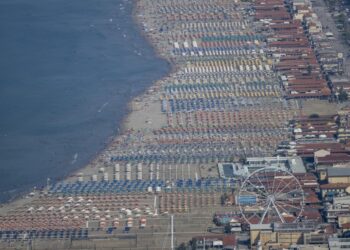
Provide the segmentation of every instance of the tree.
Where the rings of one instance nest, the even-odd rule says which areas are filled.
[[[228,196],[225,192],[221,197],[221,205],[225,205],[226,203],[227,198],[228,200]]]
[[[311,118],[319,118],[319,115],[315,113],[313,114],[312,114],[308,117]]]
[[[348,100],[348,94],[343,88],[342,86],[339,91],[338,98],[338,99],[340,102],[344,102]]]
[[[307,67],[307,71],[308,75],[311,75],[312,71],[312,67],[308,62]]]
[[[230,234],[231,232],[231,228],[230,224],[226,224],[224,228],[224,232],[227,234]]]
[[[195,239],[191,240],[189,244],[192,250],[195,250],[197,247],[197,241],[198,240]]]
[[[185,244],[186,243],[182,243],[175,249],[178,250],[187,250],[187,248]]]

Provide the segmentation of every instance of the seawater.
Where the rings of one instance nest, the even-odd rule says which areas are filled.
[[[132,18],[132,1],[110,0],[0,0],[0,7],[0,201],[4,202],[17,195],[24,190],[45,185],[47,177],[57,181],[73,171],[85,165],[103,149],[107,140],[116,133],[127,111],[127,103],[135,96],[140,94],[157,79],[168,73],[169,67],[166,62],[156,57],[153,50],[140,33]]]

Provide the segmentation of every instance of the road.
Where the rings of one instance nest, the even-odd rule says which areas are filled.
[[[323,30],[325,32],[332,32],[334,35],[335,39],[332,43],[334,48],[337,52],[342,52],[344,56],[344,76],[350,77],[350,58],[347,58],[347,56],[350,52],[350,50],[349,45],[346,44],[337,28],[334,20],[329,12],[324,0],[320,0],[316,1],[313,1],[313,9],[317,15],[322,24]]]

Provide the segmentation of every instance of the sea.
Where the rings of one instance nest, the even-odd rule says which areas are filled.
[[[143,36],[132,17],[133,0],[0,0],[0,7],[0,202],[6,202],[35,188],[40,188],[46,185],[47,178],[51,178],[51,183],[59,181],[70,173],[84,166],[101,152],[110,138],[117,134],[128,111],[127,104],[134,97],[141,94],[156,80],[167,74],[170,68],[167,62],[157,57],[153,49]]]

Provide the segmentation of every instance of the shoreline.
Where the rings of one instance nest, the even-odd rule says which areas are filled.
[[[161,55],[150,36],[142,29],[142,21],[138,17],[139,14],[138,5],[141,0],[132,0],[132,6],[131,15],[132,25],[134,25],[138,33],[148,44],[151,48],[155,57],[156,58],[166,62],[168,69],[167,73],[157,80],[153,80],[151,84],[140,94],[134,96],[130,96],[130,99],[126,105],[124,113],[119,125],[116,126],[113,134],[106,139],[101,148],[101,149],[96,152],[81,166],[76,168],[59,178],[57,182],[66,181],[77,177],[79,173],[89,171],[87,170],[98,168],[98,162],[111,147],[112,147],[119,137],[126,133],[130,129],[128,126],[128,120],[133,112],[135,112],[132,106],[138,98],[142,101],[138,103],[148,103],[144,100],[151,95],[149,92],[152,88],[156,86],[158,82],[167,77],[176,71],[176,65],[167,58]],[[33,198],[46,191],[47,191],[47,187],[43,185],[40,188],[36,186],[25,188],[20,192],[4,202],[0,203],[0,214],[11,208],[30,202]],[[30,196],[31,192],[35,192],[35,196]],[[44,179],[43,184],[45,183]]]
[[[96,163],[99,159],[113,144],[117,139],[130,129],[127,125],[128,125],[128,120],[133,112],[135,112],[132,106],[136,99],[141,99],[140,103],[148,97],[150,96],[149,90],[156,86],[158,82],[170,75],[172,73],[176,71],[175,64],[170,61],[169,58],[163,57],[154,44],[152,40],[142,28],[141,21],[138,17],[138,3],[142,0],[132,0],[132,6],[131,17],[133,24],[137,28],[138,32],[143,38],[151,47],[154,53],[155,57],[162,60],[166,62],[170,70],[163,76],[159,79],[155,80],[145,89],[143,93],[135,96],[131,96],[130,100],[127,104],[125,113],[120,123],[119,127],[116,128],[116,134],[112,135],[108,139],[104,144],[103,149],[96,153],[96,155],[84,166],[78,169],[67,176],[62,178],[62,180],[67,180],[73,178],[75,178],[78,173],[89,168],[96,167]]]
[[[311,42],[303,26],[293,14],[288,3],[262,0],[256,2],[217,0],[195,2],[188,0],[127,0],[127,4],[118,6],[123,12],[123,27],[118,28],[117,35],[129,39],[121,40],[128,56],[131,43],[135,56],[113,62],[125,73],[121,81],[112,81],[109,90],[112,94],[115,88],[124,83],[118,96],[111,95],[118,102],[105,111],[112,122],[108,134],[97,143],[89,143],[97,133],[90,133],[80,141],[81,146],[96,145],[99,149],[93,150],[89,158],[67,166],[75,169],[34,193],[19,198],[0,208],[3,245],[13,241],[13,245],[24,249],[26,240],[35,248],[44,249],[60,244],[62,249],[146,249],[167,248],[169,236],[171,248],[179,246],[192,247],[195,241],[217,236],[219,232],[228,237],[227,231],[231,231],[232,241],[228,247],[254,248],[259,240],[252,233],[250,225],[264,225],[273,229],[274,225],[296,225],[290,233],[303,233],[325,236],[342,237],[342,231],[323,231],[339,224],[322,215],[332,208],[326,203],[329,192],[337,188],[343,177],[329,172],[322,178],[323,168],[331,162],[333,168],[340,167],[350,161],[350,152],[347,131],[350,109],[340,109],[340,104],[326,98],[325,71],[316,56],[318,50],[310,47]],[[272,243],[266,239],[265,246],[281,247],[299,243],[298,238],[285,240],[275,229],[278,240]],[[265,18],[278,9],[283,14],[267,24]],[[332,197],[342,197],[350,183],[342,183],[340,192]],[[304,223],[312,223],[307,232],[297,225]],[[317,87],[321,87],[322,98],[317,98]],[[108,54],[119,57],[124,51],[112,55],[113,47]],[[94,126],[91,131],[103,131]],[[115,36],[113,30],[106,38]],[[312,89],[303,93],[305,87]],[[132,68],[129,72],[124,65]]]

